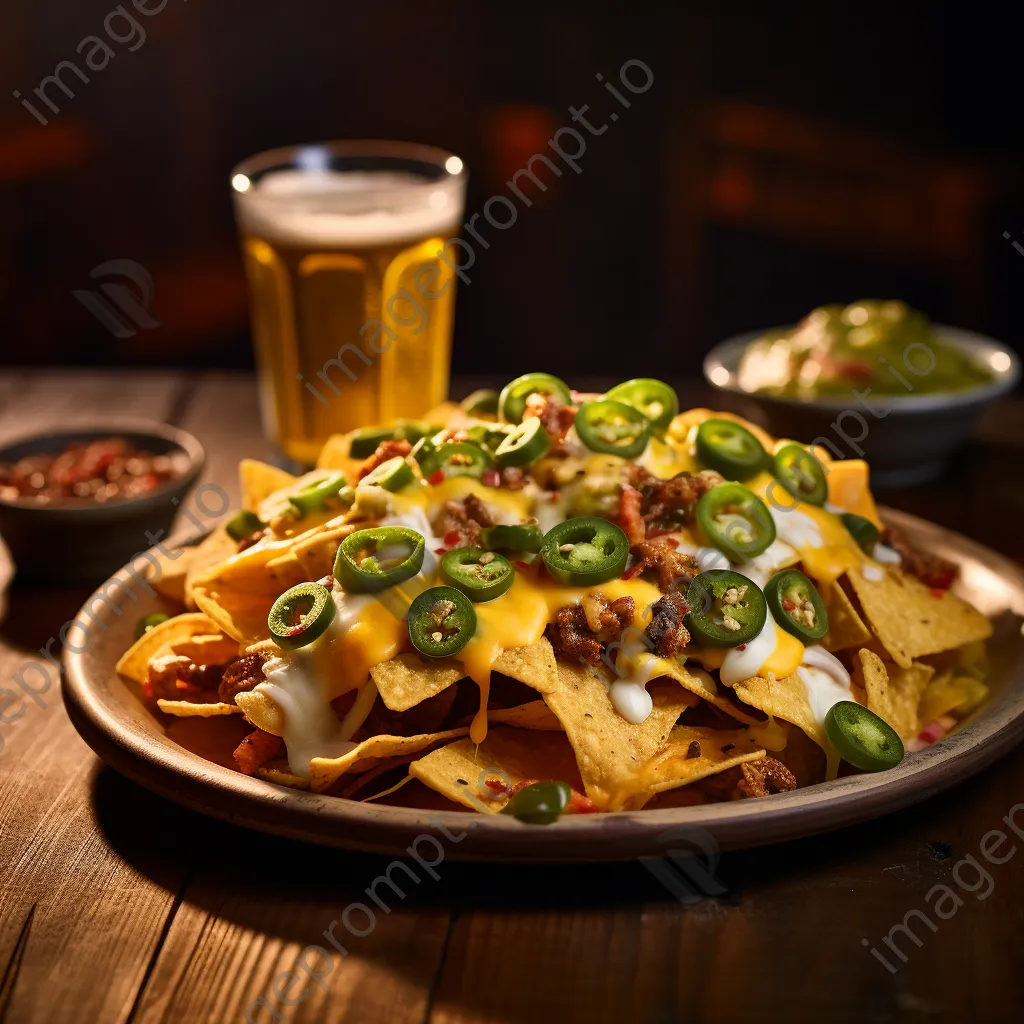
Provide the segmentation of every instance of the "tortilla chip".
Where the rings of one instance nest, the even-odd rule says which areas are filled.
[[[638,790],[622,809],[636,810],[641,808],[658,793],[678,788],[743,763],[762,759],[766,754],[748,730],[716,730],[705,727],[678,725],[671,730],[668,745],[643,766]]]
[[[237,553],[237,542],[231,538],[223,527],[219,527],[211,533],[195,547],[188,549],[183,557],[185,561],[184,603],[191,608],[197,608],[193,595],[193,589],[195,581],[214,567]]]
[[[772,718],[778,718],[795,725],[827,752],[831,751],[831,746],[821,725],[814,716],[808,697],[807,687],[797,673],[780,679],[755,676],[734,684],[734,691],[741,700]]]
[[[542,731],[563,731],[563,725],[542,699],[525,704],[503,709],[488,709],[487,716],[489,723],[510,725],[517,728]]]
[[[120,658],[115,667],[116,673],[140,684],[146,681],[149,662],[154,658],[172,653],[175,644],[184,644],[197,636],[215,634],[218,630],[216,622],[203,613],[184,613],[172,617],[146,631]]]
[[[829,630],[822,642],[827,651],[834,652],[854,647],[862,647],[872,641],[873,635],[858,613],[852,602],[838,582],[832,581],[820,591],[828,616]]]
[[[280,708],[268,695],[257,688],[250,691],[238,693],[236,697],[236,703],[251,724],[264,732],[280,737],[284,735],[284,714]]]
[[[524,780],[562,780],[578,791],[583,787],[572,748],[564,734],[552,732],[531,733],[511,728],[503,727],[490,730],[486,739],[479,746],[467,738],[444,746],[409,764],[409,774],[449,799],[483,813],[499,813],[507,803],[511,789]],[[487,780],[495,783],[493,789],[486,785]]]
[[[971,641],[986,639],[992,632],[991,623],[977,610],[950,592],[932,591],[914,577],[890,566],[880,580],[869,580],[857,569],[849,569],[843,578],[854,594],[867,622],[893,660],[902,668],[910,668],[914,659],[958,647]]]
[[[370,674],[386,707],[395,712],[404,711],[439,693],[465,676],[465,670],[462,664],[452,659],[427,659],[414,652],[400,654],[391,660],[374,666],[370,670]]]
[[[158,699],[157,703],[161,711],[179,717],[215,717],[242,713],[242,709],[234,705],[223,703],[194,703],[186,701],[178,701]]]
[[[434,733],[404,737],[381,735],[367,738],[346,754],[336,758],[313,758],[310,769],[310,787],[315,792],[321,792],[327,789],[347,772],[368,770],[382,759],[416,753],[444,741],[465,736],[468,730],[463,728]]]
[[[918,710],[922,696],[935,671],[932,666],[916,661],[908,668],[901,668],[894,665],[886,666],[877,655],[866,648],[858,652],[859,674],[866,693],[867,708],[887,721],[903,739],[918,735],[920,726]]]
[[[666,745],[672,728],[684,710],[697,704],[699,698],[675,684],[649,683],[648,688],[653,700],[653,711],[643,723],[633,724],[626,721],[612,705],[608,685],[588,667],[558,662],[559,689],[545,695],[544,700],[561,722],[575,751],[580,774],[587,794],[600,809],[617,810],[626,805],[636,791],[642,766]]]
[[[295,789],[308,790],[310,786],[309,780],[296,776],[289,771],[286,762],[274,762],[260,767],[256,771],[257,776],[269,782]]]
[[[276,492],[289,487],[297,479],[294,475],[267,463],[252,459],[242,459],[239,465],[240,490],[243,509],[254,511],[269,497]]]
[[[317,469],[340,470],[351,483],[357,479],[362,463],[366,460],[350,458],[349,454],[351,439],[351,434],[336,434],[329,436],[322,449],[317,461]]]
[[[267,617],[275,599],[270,599],[256,595],[197,584],[193,590],[193,597],[197,605],[219,629],[243,645],[268,637]]]
[[[493,663],[492,668],[494,672],[500,673],[521,682],[542,694],[553,693],[559,686],[558,668],[551,643],[543,637],[537,644],[504,650]]]
[[[733,719],[749,724],[755,724],[762,720],[756,716],[744,712],[738,701],[731,700],[727,694],[722,692],[711,675],[703,669],[689,669],[674,659],[656,658],[643,652],[638,656],[642,667],[647,658],[652,658],[656,663],[649,672],[650,679],[669,678],[681,684],[687,690],[722,711]]]
[[[200,634],[183,641],[172,643],[171,648],[174,654],[187,657],[198,664],[207,665],[220,665],[229,663],[238,657],[239,645],[237,641],[221,633],[217,632],[210,634]]]
[[[359,528],[354,523],[335,526],[329,525],[321,531],[317,531],[308,536],[304,535],[294,546],[292,553],[299,564],[306,580],[318,580],[333,573],[337,552],[342,540]]]

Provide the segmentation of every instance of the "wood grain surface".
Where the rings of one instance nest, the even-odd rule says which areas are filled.
[[[370,902],[366,889],[390,867],[384,858],[306,846],[203,818],[139,789],[99,763],[68,723],[53,670],[17,719],[0,730],[0,1024],[245,1021],[375,1024],[539,1024],[550,1020],[650,1024],[708,1021],[961,1021],[1014,1015],[1024,1004],[1024,851],[997,866],[980,853],[991,829],[1008,834],[1001,856],[1024,843],[1001,819],[1024,800],[1024,747],[967,783],[909,810],[829,835],[723,857],[713,873],[727,891],[691,905],[681,904],[641,863],[519,866],[443,862],[414,881],[392,870],[403,897],[379,886],[389,913]],[[264,453],[251,379],[228,376],[34,373],[0,378],[0,439],[50,426],[96,421],[121,413],[169,419],[195,433],[208,450],[208,477],[231,489],[238,456]],[[1020,560],[1024,550],[1024,487],[1019,474],[1020,436],[1002,424],[1021,423],[1019,406],[1011,403],[989,418],[955,474],[921,491],[885,495],[885,501],[959,530]],[[28,590],[13,583],[0,628],[0,687],[6,687],[87,596],[80,591]],[[930,913],[936,931],[910,917],[919,944],[896,932],[904,963],[882,941],[940,883],[963,901],[946,921]],[[346,911],[365,936],[353,936],[340,925]],[[895,974],[872,956],[871,947],[887,955]],[[376,911],[370,919],[351,908],[360,902]],[[332,948],[326,930],[347,950]],[[303,951],[308,973],[295,966]],[[1024,807],[1015,820],[1024,833]],[[17,716],[18,703],[0,709]]]

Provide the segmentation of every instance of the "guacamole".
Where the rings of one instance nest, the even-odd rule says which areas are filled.
[[[742,357],[738,380],[742,390],[807,399],[850,396],[855,390],[870,395],[897,395],[960,391],[991,381],[990,374],[954,345],[939,340],[928,317],[900,301],[870,299],[843,306],[836,304],[816,308],[793,328],[772,330],[749,344]]]

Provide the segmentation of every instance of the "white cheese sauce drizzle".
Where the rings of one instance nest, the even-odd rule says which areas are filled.
[[[728,650],[724,657],[720,671],[720,679],[723,684],[731,687],[741,681],[757,675],[762,667],[775,650],[777,645],[777,635],[776,624],[769,610],[765,623],[758,635],[743,645]]]
[[[814,645],[805,650],[801,665],[796,671],[807,688],[808,698],[813,715],[820,725],[824,725],[826,715],[832,706],[839,702],[852,700],[851,678],[849,673],[838,658],[820,646]]]

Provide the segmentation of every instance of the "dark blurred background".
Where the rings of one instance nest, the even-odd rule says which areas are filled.
[[[499,4],[453,0],[357,4],[333,0],[169,0],[148,18],[126,2],[146,41],[121,17],[103,32],[112,0],[4,0],[0,20],[0,260],[0,364],[251,366],[245,291],[228,190],[229,170],[243,157],[271,146],[341,137],[397,138],[434,143],[464,156],[473,173],[466,214],[477,211],[570,117],[566,108],[588,104],[595,123],[619,108],[595,76],[614,81],[625,60],[640,59],[653,70],[655,83],[599,137],[590,138],[577,175],[566,173],[478,257],[471,282],[459,294],[454,370],[470,374],[544,367],[558,373],[696,372],[706,348],[731,332],[794,320],[817,304],[872,296],[904,298],[938,319],[992,334],[1022,349],[1024,318],[1018,298],[1024,277],[1022,179],[1021,60],[1009,8],[944,3],[783,5],[759,3]],[[92,267],[119,257],[140,262],[154,277],[156,328],[115,338],[71,293],[89,287]],[[74,61],[90,82],[65,67],[61,77],[75,95],[48,88],[60,112],[41,104],[32,91],[65,60]],[[80,43],[87,35],[104,37],[113,54]],[[45,124],[21,103],[32,99]],[[153,12],[161,0],[135,0]]]

